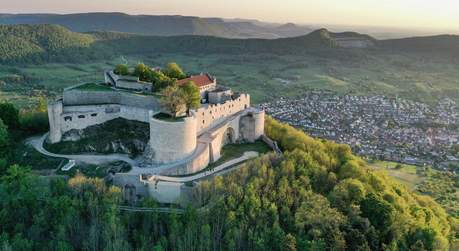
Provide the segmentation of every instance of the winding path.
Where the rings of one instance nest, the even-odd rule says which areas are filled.
[[[47,133],[40,137],[34,137],[27,140],[27,144],[31,145],[33,147],[39,152],[44,155],[51,157],[60,158],[64,158],[66,159],[79,161],[91,164],[98,164],[119,161],[123,161],[128,163],[133,166],[137,166],[138,162],[128,157],[127,155],[119,154],[98,155],[84,154],[73,155],[59,154],[52,153],[46,150],[43,146],[44,142],[49,134]]]
[[[120,161],[128,162],[132,167],[131,171],[125,174],[135,175],[146,174],[153,174],[152,180],[179,183],[184,183],[201,179],[207,176],[213,175],[218,173],[221,174],[229,170],[237,167],[237,165],[245,161],[259,156],[258,152],[245,152],[242,157],[230,160],[216,167],[210,171],[201,172],[194,175],[182,177],[174,177],[158,175],[162,170],[171,168],[182,161],[161,166],[153,167],[141,167],[139,162],[136,161],[123,154],[110,154],[104,155],[84,154],[72,155],[51,153],[44,148],[43,145],[49,133],[47,133],[40,137],[32,137],[27,140],[27,144],[31,145],[35,149],[42,154],[50,157],[61,158],[93,164],[99,164]]]
[[[193,181],[201,179],[210,175],[216,174],[230,167],[234,166],[234,168],[238,167],[236,165],[248,160],[259,156],[258,152],[250,151],[249,152],[245,152],[241,157],[228,161],[214,168],[210,171],[206,171],[198,173],[194,175],[189,176],[179,177],[163,176],[159,175],[153,176],[151,180],[163,181],[179,183],[184,183]]]

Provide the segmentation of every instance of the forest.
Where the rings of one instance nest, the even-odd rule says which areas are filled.
[[[133,212],[121,210],[120,206],[125,205],[120,189],[98,178],[87,177],[78,174],[71,178],[62,176],[48,177],[35,175],[28,167],[16,165],[5,145],[12,144],[21,135],[36,133],[35,129],[47,126],[25,127],[24,113],[19,113],[7,104],[0,106],[0,143],[3,156],[7,156],[2,162],[5,168],[0,171],[0,245],[2,250],[270,250],[447,250],[455,248],[459,227],[457,218],[451,217],[429,197],[414,194],[382,173],[367,168],[364,162],[354,155],[348,146],[311,138],[297,129],[268,118],[266,122],[266,134],[279,143],[284,155],[268,154],[248,162],[236,171],[201,183],[193,192],[194,203],[188,206],[183,214],[175,213]],[[158,203],[150,199],[145,199],[135,206],[150,208],[159,207]]]

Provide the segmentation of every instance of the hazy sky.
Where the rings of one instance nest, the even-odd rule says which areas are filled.
[[[110,12],[124,12],[132,14],[170,14],[189,15],[206,17],[249,18],[275,22],[315,23],[330,24],[359,25],[403,27],[427,27],[445,29],[459,29],[459,0],[0,0],[0,13],[35,13],[39,12],[56,13],[93,12],[99,11]]]

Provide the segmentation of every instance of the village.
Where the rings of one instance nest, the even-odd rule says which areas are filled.
[[[399,98],[392,98],[380,95],[374,96],[359,96],[345,95],[341,96],[330,92],[316,91],[308,93],[297,99],[290,99],[282,98],[273,102],[260,104],[260,107],[273,117],[303,130],[312,136],[331,140],[350,145],[354,152],[365,158],[392,161],[420,166],[431,166],[438,169],[454,171],[458,170],[457,146],[459,138],[459,115],[456,103],[449,99],[442,99],[434,106]]]

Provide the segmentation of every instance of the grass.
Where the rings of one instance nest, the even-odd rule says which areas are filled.
[[[87,84],[80,85],[74,88],[73,89],[73,90],[90,91],[114,91],[112,88],[106,85],[100,84],[91,83],[87,83]]]
[[[383,170],[387,171],[388,175],[406,186],[411,190],[415,190],[417,185],[419,185],[425,178],[418,174],[416,166],[396,163],[397,162],[380,161],[376,161],[368,163],[370,167],[379,170]],[[401,168],[396,168],[396,166],[401,166]]]
[[[49,157],[41,154],[32,147],[24,144],[25,143],[18,143],[16,146],[14,151],[15,161],[14,163],[23,166],[27,166],[34,170],[38,171],[49,170],[54,170],[61,166],[65,165],[66,159]]]
[[[369,162],[369,166],[375,169],[387,171],[388,175],[411,190],[421,194],[430,196],[446,210],[451,216],[459,217],[459,182],[457,181],[459,178],[445,172],[437,171],[430,168],[426,169],[410,165],[401,164],[401,168],[394,168],[400,164],[393,162],[381,161]]]
[[[230,160],[242,157],[245,152],[252,151],[258,152],[259,154],[263,154],[272,151],[272,149],[265,143],[261,140],[258,140],[254,143],[237,144],[233,144],[225,145],[221,150],[221,157],[217,161],[213,163],[208,166],[208,170],[216,167]]]
[[[252,151],[258,152],[259,154],[263,154],[273,151],[266,143],[261,140],[259,140],[254,143],[236,144],[230,144],[223,147],[221,151],[221,156],[219,160],[215,162],[208,165],[207,167],[200,171],[195,173],[183,175],[174,175],[174,177],[186,177],[195,175],[204,172],[211,170],[220,165],[226,162],[237,158],[242,157],[245,152]]]
[[[316,90],[331,90],[341,94],[369,95],[378,94],[401,97],[424,102],[431,103],[441,97],[449,97],[459,102],[459,65],[453,64],[446,59],[428,60],[418,60],[422,56],[410,55],[397,55],[368,53],[359,60],[348,62],[331,57],[327,58],[311,55],[306,56],[284,55],[237,55],[207,54],[203,55],[167,54],[159,54],[150,53],[140,56],[121,57],[111,60],[101,60],[83,64],[55,64],[31,65],[24,67],[0,65],[0,82],[5,77],[13,75],[22,76],[24,80],[18,84],[7,81],[4,85],[0,84],[0,99],[6,98],[22,106],[33,105],[36,90],[42,90],[45,96],[56,96],[61,94],[62,89],[79,83],[88,82],[96,83],[103,81],[103,70],[112,68],[119,63],[127,63],[131,65],[141,62],[154,66],[162,66],[169,62],[177,62],[189,73],[209,72],[218,78],[218,83],[230,87],[236,91],[250,93],[253,104],[273,100],[281,97],[296,97],[307,91]],[[280,82],[279,79],[288,80],[288,84]]]

